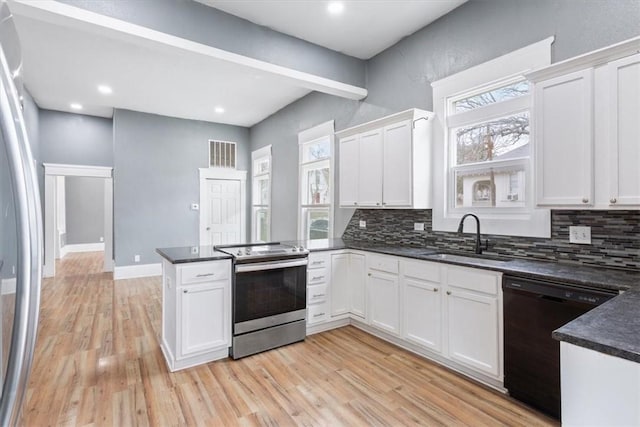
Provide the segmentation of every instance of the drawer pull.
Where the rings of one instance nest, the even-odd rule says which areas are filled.
[[[313,297],[311,298],[316,298],[323,297],[326,295],[324,294],[315,294],[311,296]]]
[[[434,292],[438,292],[438,288],[434,288],[433,291]]]
[[[207,273],[203,274],[199,274],[195,276],[197,277],[205,277],[212,276],[215,274],[213,273]]]
[[[315,318],[320,317],[325,315],[325,313],[323,312],[316,314],[313,316]]]
[[[188,293],[188,290],[183,290],[183,293],[186,293],[184,294]]]
[[[582,199],[582,203],[586,203],[585,204],[589,202],[589,198],[585,197]]]
[[[310,264],[313,265],[319,265],[324,264],[324,261],[314,261]]]
[[[446,293],[447,295],[451,295],[451,291],[447,291]]]
[[[324,276],[314,276],[312,279],[312,281],[324,279]]]
[[[611,198],[610,201],[611,204],[613,204],[617,203],[617,199],[615,198]]]

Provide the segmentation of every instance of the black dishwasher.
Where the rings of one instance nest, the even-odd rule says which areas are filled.
[[[551,282],[503,276],[504,352],[504,384],[511,396],[553,417],[560,419],[560,343],[552,338],[552,332],[583,314],[617,295],[614,291],[587,288]]]

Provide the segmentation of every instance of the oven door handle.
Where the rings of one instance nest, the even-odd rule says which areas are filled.
[[[286,261],[272,262],[252,263],[240,265],[236,265],[235,270],[236,273],[240,273],[260,271],[278,269],[294,267],[305,266],[308,264],[307,258],[302,260]]]

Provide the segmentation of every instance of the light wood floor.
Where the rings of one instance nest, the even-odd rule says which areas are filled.
[[[306,341],[236,361],[227,359],[172,374],[168,372],[158,344],[161,310],[161,287],[159,278],[112,281],[109,275],[98,273],[101,253],[89,254],[70,254],[59,265],[57,278],[46,280],[43,286],[39,333],[34,364],[24,414],[24,424],[31,426],[62,425],[224,425],[308,426],[401,425],[552,425],[552,421],[506,397],[352,327],[347,327],[308,337]]]

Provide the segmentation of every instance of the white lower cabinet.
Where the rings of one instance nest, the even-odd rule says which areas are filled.
[[[368,275],[367,292],[368,296],[367,319],[370,325],[396,335],[400,334],[399,303],[399,280],[397,274],[393,274],[370,269]]]
[[[349,286],[350,276],[349,268],[350,254],[346,253],[341,253],[339,254],[332,254],[331,259],[331,316],[337,316],[347,314],[350,308],[349,299]]]
[[[355,253],[349,253],[349,279],[348,283],[350,311],[351,316],[362,319],[364,319],[366,315],[366,268],[365,257],[363,254]]]
[[[228,280],[221,280],[200,285],[185,286],[178,289],[181,327],[181,347],[180,356],[186,356],[199,352],[219,348],[225,348],[229,346],[230,338],[230,325],[224,313],[228,312],[229,288]],[[213,315],[214,313],[223,314],[222,316]]]
[[[226,260],[181,264],[172,264],[165,260],[163,266],[162,342],[161,347],[170,370],[174,371],[227,357],[231,341],[231,260]]]
[[[403,338],[415,344],[437,353],[442,353],[442,308],[443,304],[442,297],[442,286],[440,282],[441,264],[421,261],[401,261],[403,297],[403,317],[404,323]]]

